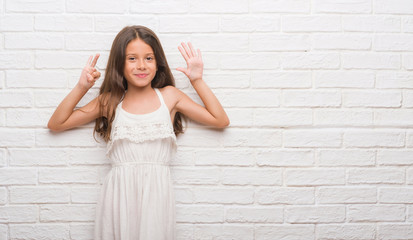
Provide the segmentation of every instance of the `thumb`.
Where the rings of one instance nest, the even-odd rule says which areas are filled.
[[[176,70],[181,72],[185,74],[186,75],[187,75],[186,71],[187,73],[187,69],[181,67],[177,67],[179,68],[176,68]]]

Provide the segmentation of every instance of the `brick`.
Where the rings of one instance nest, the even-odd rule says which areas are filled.
[[[263,226],[257,225],[255,228],[255,239],[266,240],[283,239],[294,240],[311,239],[315,239],[315,225],[309,224],[284,224],[280,225],[261,225]]]
[[[225,107],[230,107],[228,106],[235,107],[278,107],[280,104],[280,99],[281,91],[273,89],[275,90],[269,89],[271,90],[242,90],[231,92],[217,92],[216,94],[221,103]]]
[[[344,185],[345,183],[346,176],[344,169],[331,169],[333,168],[326,169],[319,168],[315,169],[287,169],[285,172],[285,184],[288,186],[312,186],[333,185]]]
[[[191,35],[190,39],[193,44],[195,49],[200,49],[204,52],[244,52],[248,51],[249,47],[249,36],[244,34],[203,34],[201,35],[197,34],[195,35]]]
[[[249,225],[240,225],[242,224],[237,225],[231,224],[232,225],[227,224],[223,225],[224,224],[194,224],[193,235],[189,238],[181,238],[184,239],[191,239],[192,237],[196,237],[196,239],[229,239],[246,240],[254,238],[254,230],[253,226]]]
[[[37,225],[31,224],[32,225],[25,224],[13,225],[13,223],[10,227],[10,237],[13,239],[42,239],[47,240],[66,239],[70,239],[69,227],[68,225],[56,224],[35,224]]]
[[[412,185],[413,183],[413,168],[408,168],[406,171],[407,176],[406,179],[406,183]]]
[[[65,149],[36,148],[9,148],[9,162],[10,166],[23,166],[27,167],[36,166],[62,166],[68,164],[68,158],[69,152]]]
[[[345,2],[341,2],[329,0],[318,0],[314,2],[314,11],[317,13],[353,13],[351,14],[360,13],[369,14],[373,11],[372,10],[371,0],[356,0]]]
[[[348,149],[340,150],[320,150],[317,154],[317,159],[320,166],[375,166],[376,151],[372,150]]]
[[[70,195],[71,201],[73,203],[97,203],[100,191],[100,188],[94,187],[72,187]]]
[[[413,17],[412,17],[407,16],[402,18],[402,32],[406,32],[409,33],[413,32]]]
[[[185,16],[160,16],[159,21],[160,22],[159,29],[161,33],[173,32],[186,33],[191,32],[189,33],[210,32],[218,32],[219,28],[219,18],[215,16],[211,15],[206,16],[198,15],[189,15]]]
[[[322,109],[314,111],[314,125],[317,126],[373,126],[373,112],[368,110],[343,110]]]
[[[305,70],[310,69],[338,69],[340,66],[340,56],[336,53],[285,53],[282,57],[281,61],[281,65],[283,69],[301,69]]]
[[[400,107],[402,100],[401,92],[394,90],[376,90],[372,91],[362,90],[356,90],[352,91],[342,91],[343,101],[343,105],[346,107],[373,107],[371,108],[380,107]]]
[[[46,130],[36,130],[36,146],[43,147],[74,147],[79,146],[83,147],[87,146],[92,147],[90,146],[95,146],[98,144],[93,137],[93,129],[77,128],[75,129],[69,130],[62,132],[57,133]]]
[[[413,6],[409,0],[395,0],[391,2],[389,2],[385,0],[375,0],[375,12],[381,14],[379,13],[392,14],[412,14],[413,12]]]
[[[386,165],[405,166],[409,166],[413,164],[413,150],[392,150],[382,149],[384,150],[379,150],[377,153],[377,163],[380,165]]]
[[[392,130],[373,130],[366,129],[362,130],[349,130],[344,133],[343,142],[344,146],[349,147],[403,147],[405,144],[405,133],[403,132]]]
[[[234,53],[230,54],[222,54],[219,60],[219,65],[221,69],[228,70],[246,70],[250,69],[255,70],[262,70],[271,69],[269,70],[279,69],[280,65],[280,54],[276,53]]]
[[[264,149],[266,150],[261,150],[257,152],[257,165],[260,166],[288,167],[299,166],[312,166],[314,163],[314,155],[313,151],[309,150],[278,150]]]
[[[62,34],[58,33],[6,33],[4,43],[5,41],[5,49],[33,49],[35,50],[40,49],[63,49],[65,40]],[[26,43],[30,42],[30,44]]]
[[[376,111],[374,117],[375,125],[380,126],[412,126],[413,124],[412,119],[413,121],[413,111],[411,110],[399,109],[393,109],[391,110],[380,110]]]
[[[226,208],[225,214],[226,222],[235,223],[283,223],[283,207],[255,207],[257,206],[249,207],[251,206],[245,207],[237,207],[239,206],[234,207],[230,207]]]
[[[87,60],[91,54],[82,52],[78,53],[66,52],[48,52],[40,51],[36,53],[35,64],[36,68],[59,69],[63,68],[66,69],[74,69],[78,72],[78,76],[80,76],[81,70],[84,66],[84,64]],[[102,55],[99,59],[98,64],[102,62]]]
[[[381,34],[379,35],[375,35],[374,40],[373,50],[378,51],[412,51],[413,49],[413,44],[410,43],[413,41],[413,36],[412,36],[405,34],[390,34],[392,35],[387,34],[385,35]]]
[[[172,177],[174,184],[180,185],[183,184],[195,184],[195,185],[199,184],[204,185],[216,184],[221,181],[222,171],[218,168],[214,168],[208,167],[210,168],[173,168],[171,172],[172,172]]]
[[[36,15],[35,18],[35,22],[34,26],[35,30],[46,31],[50,31],[67,32],[74,31],[78,32],[83,31],[93,31],[93,19],[91,16],[71,15]]]
[[[411,54],[406,54],[402,55],[402,65],[404,69],[409,70],[413,70],[413,55]]]
[[[344,53],[341,55],[342,67],[345,69],[381,69],[379,70],[388,69],[399,69],[401,65],[401,58],[399,54],[389,53],[379,53],[376,52],[372,53]]]
[[[67,75],[65,71],[42,71],[24,70],[12,71],[6,71],[6,86],[9,88],[65,88],[67,85]]]
[[[264,0],[255,0],[250,3],[250,11],[253,12],[263,12],[272,13],[270,12],[279,13],[309,13],[310,11],[310,3],[307,1],[303,0],[293,1],[283,0],[271,1],[271,2]]]
[[[413,132],[407,132],[407,136],[406,145],[408,147],[413,147]]]
[[[223,146],[230,147],[280,147],[282,144],[282,135],[281,131],[269,129],[232,129],[230,128],[223,133],[222,138]]]
[[[40,221],[43,222],[67,221],[74,221],[83,222],[94,221],[95,213],[95,205],[88,205],[74,204],[70,205],[58,204],[53,205],[42,205],[40,208]]]
[[[305,71],[284,72],[262,71],[254,71],[252,75],[251,82],[251,86],[254,88],[262,88],[266,89],[271,88],[310,88],[312,84],[312,76],[311,72]]]
[[[413,88],[413,74],[408,72],[381,72],[377,74],[376,79],[376,88],[400,88],[409,89]]]
[[[241,168],[224,168],[223,173],[222,184],[227,185],[253,185],[257,186],[276,185],[278,186],[282,185],[282,170],[260,167],[262,168],[247,168],[249,169]]]
[[[192,13],[232,13],[230,14],[239,13],[248,13],[249,1],[247,0],[227,0],[229,1],[212,0],[207,2],[202,0],[192,0],[194,1],[190,1],[189,6],[190,4],[189,11]]]
[[[33,205],[22,205],[18,206],[0,206],[0,216],[2,216],[0,219],[0,223],[6,223],[8,224],[13,223],[33,223],[37,221],[38,217],[38,207]]]
[[[4,224],[0,224],[0,239],[3,240],[7,240],[8,238],[8,225]],[[2,3],[1,1],[0,3]],[[0,9],[1,11],[1,7]]]
[[[204,188],[197,187],[199,188],[194,189],[194,203],[219,204],[252,204],[254,201],[254,188],[244,188],[246,187],[241,188],[237,187],[225,188],[220,187],[218,188],[214,187],[214,188]]]
[[[346,213],[345,212],[345,206],[299,206],[297,207],[286,207],[285,212],[285,218],[286,222],[291,223],[331,223],[344,222]]]
[[[94,27],[97,32],[118,32],[126,26],[131,26],[136,24],[145,26],[155,31],[159,28],[159,24],[158,17],[149,15],[145,16],[141,16],[115,15],[105,15],[101,16],[97,15],[95,17],[95,25]],[[148,1],[145,5],[150,4]],[[167,3],[162,4],[167,6]],[[156,9],[151,9],[154,10]]]
[[[275,16],[271,14],[250,14],[248,15],[221,15],[221,22],[220,27],[221,31],[226,32],[275,32],[280,30],[280,16]]]
[[[211,151],[210,149],[206,150],[197,150],[195,153],[195,165],[204,166],[210,165],[227,166],[253,166],[255,163],[255,156],[253,151],[247,150],[221,150],[219,149]]]
[[[217,147],[222,145],[222,136],[223,132],[218,130],[214,130],[203,128],[197,129],[193,128],[191,129],[186,129],[185,134],[179,135],[177,139],[177,142],[179,146],[191,147],[198,146],[201,141],[203,147]]]
[[[395,205],[397,204],[389,205],[378,205],[364,204],[362,205],[349,205],[347,208],[347,218],[349,222],[387,222],[404,221],[405,217],[405,205]]]
[[[405,239],[405,240],[412,239],[413,237],[413,224],[407,223],[393,224],[385,223],[387,224],[382,224],[378,225],[378,234],[379,239],[383,239],[396,240],[396,239],[400,240]]]
[[[346,71],[322,71],[315,73],[315,77],[314,79],[316,88],[373,88],[375,84],[375,76],[374,72],[360,71],[354,71],[348,70]]]
[[[0,92],[0,107],[31,107],[33,104],[33,95],[31,92],[25,91],[15,91],[8,90]]]
[[[294,35],[272,34],[251,34],[250,37],[251,50],[257,52],[280,51],[309,51],[311,47],[311,44],[309,35],[297,35],[299,34]]]
[[[334,224],[317,224],[316,230],[318,238],[316,239],[325,240],[354,239],[372,240],[376,239],[376,226],[373,224],[338,224],[340,225]]]
[[[261,109],[254,109],[254,126],[279,127],[302,126],[311,126],[313,123],[313,115],[312,110],[297,110],[293,109],[289,110],[277,110],[279,109],[269,111],[268,107]],[[231,123],[232,126],[232,120]]]
[[[145,2],[137,1],[133,1],[129,3],[130,5],[129,10],[133,13],[140,13],[151,14],[164,13],[168,14],[173,13],[186,13],[189,11],[189,7],[190,5],[187,1],[183,0],[179,0],[169,1],[166,2],[161,0],[154,0],[152,1]]]
[[[400,186],[402,187],[383,188],[379,188],[379,197],[378,199],[380,203],[404,203],[409,204],[413,203],[413,188],[409,188]]]
[[[7,154],[6,149],[1,149],[0,147],[0,167],[2,167],[6,166],[6,156]]]
[[[13,52],[7,52],[3,51],[0,55],[0,69],[8,69],[6,70],[15,69],[26,69],[31,68],[34,64],[34,58],[32,54],[30,53],[24,54]]]
[[[264,187],[257,189],[255,196],[258,203],[263,205],[274,204],[292,204],[296,205],[309,204],[314,204],[315,199],[314,198],[314,188],[306,187],[301,187],[297,188],[293,187]]]
[[[65,1],[63,0],[44,0],[39,2],[37,1],[34,2],[30,0],[5,0],[6,2],[6,12],[19,12],[40,13],[63,13],[65,8]]]
[[[97,173],[96,169],[76,168],[48,168],[44,169],[39,169],[39,182],[42,183],[81,183],[88,184],[97,183]]]
[[[285,130],[283,136],[284,147],[340,147],[342,140],[342,132],[335,130]]]
[[[305,90],[287,90],[283,92],[283,105],[289,107],[337,107],[341,105],[341,91],[325,90],[315,90],[311,91]]]
[[[73,0],[69,0],[67,1],[66,2],[66,12],[73,13],[94,13],[92,14],[99,13],[120,13],[118,14],[125,13],[127,10],[128,3],[126,0],[122,0],[115,2],[108,0],[95,0],[91,1]]]
[[[390,16],[368,15],[349,15],[347,16],[342,16],[343,29],[344,31],[359,32],[400,32],[401,28],[401,21],[400,17],[394,16],[388,15]]]
[[[411,90],[405,90],[403,91],[402,102],[402,106],[405,107],[409,107],[409,108],[413,107],[413,91]]]
[[[110,50],[113,41],[115,37],[115,34],[97,33],[83,33],[79,34],[65,34],[65,48],[68,50],[75,50],[92,51],[90,50],[99,51],[106,51]],[[84,59],[83,61],[82,63],[84,63]]]
[[[372,187],[369,188],[365,187],[321,187],[316,194],[317,202],[324,204],[338,204],[361,203],[376,203],[377,199],[377,192],[376,188]]]
[[[405,175],[404,171],[402,169],[392,168],[374,168],[368,169],[360,168],[358,169],[349,169],[347,173],[348,177],[347,178],[347,182],[351,184],[400,184],[404,183]]]
[[[70,235],[72,239],[83,240],[93,240],[94,234],[94,224],[88,224],[84,223],[82,224],[70,224]]]
[[[214,90],[214,88],[218,89],[229,88],[233,88],[236,84],[237,88],[248,88],[250,85],[250,74],[246,73],[225,73],[219,72],[221,73],[208,73],[204,74],[204,79],[210,88]]]
[[[8,197],[8,192],[6,188],[4,187],[0,187],[0,205],[3,205],[7,203]]]
[[[194,197],[193,188],[191,187],[175,187],[174,189],[175,199],[176,203],[182,203],[187,204],[194,203]]]
[[[11,109],[6,112],[6,125],[10,127],[44,127],[52,114],[52,112],[48,110],[47,111],[43,110],[32,110],[26,109],[22,110],[16,109]],[[27,120],[30,119],[30,121]]]
[[[314,49],[321,50],[370,50],[372,43],[372,38],[370,35],[352,34],[354,33],[334,34],[330,33],[328,34],[317,34],[313,36],[314,45]]]
[[[2,136],[2,138],[0,138],[0,147],[30,147],[34,146],[35,136],[33,130],[27,129],[4,128],[0,128],[0,136]]]
[[[177,223],[223,223],[224,219],[224,210],[223,206],[219,206],[203,205],[197,204],[199,205],[177,205],[176,210],[176,219]]]
[[[0,17],[0,30],[3,32],[21,32],[19,31],[25,32],[29,32],[33,30],[34,22],[34,20],[33,16],[28,15],[24,14],[14,14],[12,15],[4,15]]]
[[[67,154],[68,160],[71,165],[94,165],[99,164],[97,165],[107,164],[110,162],[107,156],[106,155],[106,151],[105,149],[95,148],[89,148],[85,149],[76,149],[76,151],[71,151],[67,152]],[[102,141],[104,140],[99,140]]]
[[[282,18],[282,28],[284,32],[334,32],[341,31],[341,18],[337,16],[286,16]]]
[[[34,187],[9,187],[10,195],[10,203],[19,203],[17,204],[24,203],[31,204],[36,203],[34,204],[43,203],[69,203],[70,199],[70,189],[67,187],[43,187],[38,186]]]

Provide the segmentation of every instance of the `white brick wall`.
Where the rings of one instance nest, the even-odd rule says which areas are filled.
[[[222,132],[191,122],[185,134],[178,139],[179,150],[171,167],[176,191],[178,239],[254,239],[261,240],[370,239],[413,239],[413,88],[413,0],[231,0],[227,1],[177,0],[166,1],[156,0],[102,0],[0,0],[0,240],[19,239],[92,239],[94,212],[100,185],[109,168],[103,143],[96,143],[92,136],[93,123],[64,133],[52,134],[45,127],[54,109],[74,85],[88,55],[98,52],[102,54],[98,66],[103,74],[113,38],[123,26],[135,24],[145,25],[157,32],[162,42],[172,69],[185,64],[176,47],[180,41],[190,41],[202,50],[205,62],[205,79],[221,101],[231,119],[231,126]],[[178,87],[200,102],[184,75],[174,70]],[[96,95],[100,81],[78,105],[83,105]]]

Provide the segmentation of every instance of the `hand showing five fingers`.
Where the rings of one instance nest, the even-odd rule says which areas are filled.
[[[187,68],[177,68],[176,70],[183,72],[190,80],[191,81],[195,81],[199,79],[202,79],[203,71],[203,65],[202,56],[200,50],[195,51],[191,43],[189,41],[188,46],[184,43],[181,43],[182,46],[178,46],[178,48],[185,60],[187,64]]]
[[[101,74],[95,67],[98,59],[100,55],[96,53],[95,57],[91,56],[89,58],[85,66],[82,71],[78,84],[83,88],[88,90],[89,89],[95,84],[96,80],[98,80],[101,75]]]

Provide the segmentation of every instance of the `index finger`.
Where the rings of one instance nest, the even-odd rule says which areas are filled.
[[[97,54],[96,54],[91,64],[91,67],[95,67],[95,66],[100,55],[99,53]]]

